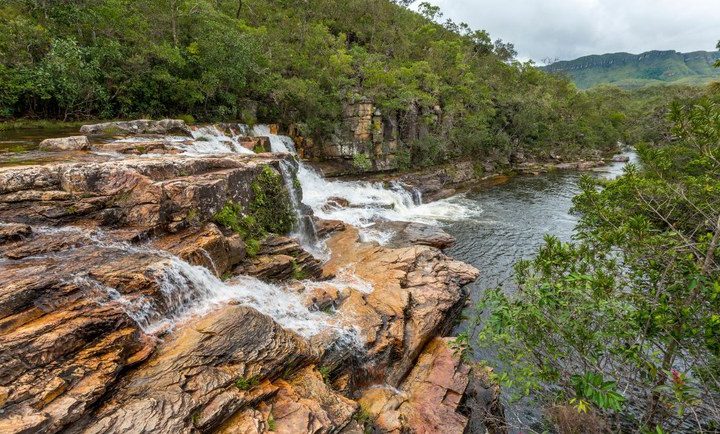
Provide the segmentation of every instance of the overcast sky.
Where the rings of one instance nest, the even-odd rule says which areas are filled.
[[[601,54],[611,52],[625,52],[638,53],[655,49],[680,51],[713,50],[720,37],[720,0],[425,0],[432,4],[440,6],[446,17],[458,22],[466,22],[473,28],[487,30],[493,39],[499,38],[514,43],[521,60],[532,59],[539,63],[545,58],[567,60],[590,54]]]

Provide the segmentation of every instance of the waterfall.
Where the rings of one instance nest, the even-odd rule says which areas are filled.
[[[309,338],[329,328],[335,328],[340,335],[352,332],[351,330],[340,330],[328,323],[326,314],[308,310],[298,296],[285,290],[280,286],[264,282],[249,276],[239,276],[228,282],[221,281],[205,267],[192,265],[166,251],[142,245],[135,245],[110,239],[100,230],[92,231],[71,227],[55,228],[35,227],[32,231],[37,234],[60,234],[72,232],[82,234],[86,241],[70,250],[88,245],[115,255],[150,255],[158,259],[148,269],[159,286],[159,297],[124,295],[116,289],[103,285],[89,275],[73,276],[72,281],[77,284],[89,287],[102,296],[100,302],[115,303],[147,333],[153,333],[170,327],[191,317],[205,314],[231,301],[253,308],[271,317],[284,327]]]
[[[376,242],[383,244],[390,238],[390,234],[376,231],[371,228],[377,221],[406,221],[437,225],[439,221],[454,221],[474,217],[479,211],[472,202],[456,197],[452,201],[443,200],[423,205],[421,192],[414,190],[410,190],[395,182],[388,184],[354,181],[326,180],[308,165],[298,161],[297,178],[301,184],[302,200],[296,192],[293,178],[289,167],[284,168],[283,176],[298,216],[297,236],[304,248],[318,257],[325,257],[322,244],[317,242],[312,221],[308,214],[302,211],[305,206],[309,207],[317,217],[330,220],[339,220],[360,228],[363,240]],[[206,140],[196,141],[185,150],[187,154],[223,153],[232,152],[253,153],[240,145],[236,139],[227,136],[215,126],[199,128],[194,134],[198,137],[206,137]],[[261,124],[253,126],[251,134],[258,137],[268,137],[272,152],[296,155],[296,147],[291,137],[272,134],[270,126]],[[237,143],[237,146],[231,147],[231,143]],[[345,206],[338,202],[348,202]]]
[[[306,207],[301,201],[297,191],[303,192],[295,183],[296,178],[293,174],[293,169],[288,161],[282,161],[280,167],[282,176],[292,204],[296,217],[296,223],[293,234],[304,248],[314,256],[319,259],[330,259],[327,250],[323,243],[319,242],[315,225],[311,214],[303,212]]]
[[[244,147],[237,139],[242,135],[234,135],[228,136],[215,125],[208,125],[196,129],[192,132],[194,140],[191,145],[180,145],[178,146],[188,154],[236,153],[247,154],[253,154],[253,151]]]
[[[297,153],[294,142],[291,137],[272,134],[269,126],[267,125],[260,124],[254,126],[252,131],[254,136],[265,137],[269,138],[271,145],[271,151],[274,153],[289,153],[294,155]]]

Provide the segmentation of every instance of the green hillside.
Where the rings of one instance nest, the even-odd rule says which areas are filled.
[[[720,78],[720,70],[714,68],[713,64],[720,59],[720,51],[716,52],[699,51],[688,53],[681,53],[672,51],[651,51],[637,55],[626,53],[618,53],[586,56],[574,60],[557,62],[545,67],[546,71],[567,75],[580,89],[586,89],[601,84],[611,84],[626,88],[637,88],[649,85],[674,83],[674,84],[701,85]]]
[[[620,123],[611,102],[579,92],[567,79],[547,74],[530,64],[517,62],[512,44],[492,40],[487,32],[445,19],[439,9],[423,2],[418,13],[405,7],[408,1],[372,0],[97,0],[47,2],[13,0],[0,3],[0,121],[20,118],[73,120],[93,118],[181,117],[204,121],[269,122],[292,128],[318,143],[332,140],[343,123],[344,105],[369,98],[400,134],[402,161],[411,167],[521,150],[527,153],[583,152],[614,145],[619,139]]]

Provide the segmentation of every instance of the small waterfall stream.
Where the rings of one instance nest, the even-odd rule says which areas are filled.
[[[142,253],[160,257],[155,274],[162,296],[160,301],[141,296],[131,300],[112,288],[105,287],[87,276],[76,277],[105,295],[106,301],[117,303],[147,332],[152,333],[169,327],[189,317],[206,313],[231,300],[251,307],[274,318],[279,324],[304,336],[311,337],[329,328],[336,329],[338,339],[353,342],[357,333],[351,328],[341,329],[328,321],[327,315],[308,310],[297,295],[280,286],[266,283],[250,276],[239,276],[225,283],[204,267],[192,265],[167,252],[147,247],[109,241],[100,233],[85,234],[91,237],[95,246],[116,251],[120,254],[133,254]],[[327,252],[317,235],[312,218],[313,214],[325,219],[337,219],[361,228],[363,240],[382,243],[390,237],[371,228],[376,222],[384,220],[413,221],[435,224],[440,220],[466,218],[471,210],[457,202],[440,201],[430,204],[422,204],[420,194],[409,191],[398,184],[387,185],[357,181],[328,181],[303,162],[297,161],[297,167],[291,162],[282,162],[280,169],[297,217],[298,223],[293,234],[308,252],[322,259],[327,259]],[[173,140],[174,145],[188,156],[236,153],[254,154],[239,142],[249,128],[237,128],[240,134],[226,135],[228,129],[211,125],[194,129],[193,140]],[[290,137],[273,134],[268,126],[258,125],[251,130],[254,135],[268,137],[274,153],[296,154],[294,143]],[[350,287],[365,293],[372,292],[372,286],[354,276],[351,270],[345,270],[334,280],[322,284]],[[347,202],[347,206],[334,206],[331,201],[339,199]],[[309,289],[315,284],[307,282]]]
[[[278,285],[271,284],[249,276],[238,276],[227,282],[222,281],[204,267],[192,265],[169,252],[144,245],[134,245],[109,239],[106,234],[98,230],[91,231],[72,227],[55,228],[35,227],[34,232],[41,235],[60,235],[74,233],[82,236],[87,241],[75,247],[71,247],[70,251],[90,245],[116,257],[131,255],[157,258],[148,269],[157,282],[161,297],[157,300],[144,295],[135,298],[122,295],[117,289],[105,286],[88,275],[73,276],[73,282],[94,288],[98,293],[106,295],[105,302],[116,303],[148,334],[170,327],[190,317],[204,314],[230,301],[251,307],[275,319],[282,326],[309,338],[329,328],[335,328],[340,336],[352,330],[342,330],[328,323],[326,315],[308,310],[298,296]]]

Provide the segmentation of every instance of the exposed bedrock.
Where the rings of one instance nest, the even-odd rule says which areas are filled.
[[[287,188],[285,183],[257,184],[281,176],[282,158],[269,155],[193,157],[166,155],[153,158],[130,157],[110,163],[67,163],[0,170],[0,432],[173,433],[209,432],[358,433],[373,427],[382,432],[461,432],[468,423],[466,400],[472,395],[472,374],[442,340],[465,301],[463,286],[477,278],[479,271],[440,252],[454,241],[445,232],[415,224],[385,224],[398,235],[386,246],[359,242],[358,230],[340,222],[316,221],[317,234],[326,237],[331,259],[323,264],[305,251],[296,239],[253,226],[262,224],[262,213],[245,220],[272,189]],[[376,392],[382,387],[397,388],[403,395],[401,406],[388,404],[398,397]],[[316,320],[317,330],[307,333],[293,327],[294,321]],[[291,304],[282,320],[274,307]],[[268,215],[284,219],[285,205]],[[228,209],[237,213],[238,222],[227,218]],[[264,282],[240,275],[258,276]]]
[[[192,132],[183,120],[171,119],[164,119],[162,120],[138,120],[128,121],[110,122],[81,126],[80,133],[88,135],[107,135],[111,136],[118,135],[132,135],[147,134],[168,135],[191,136]]]

